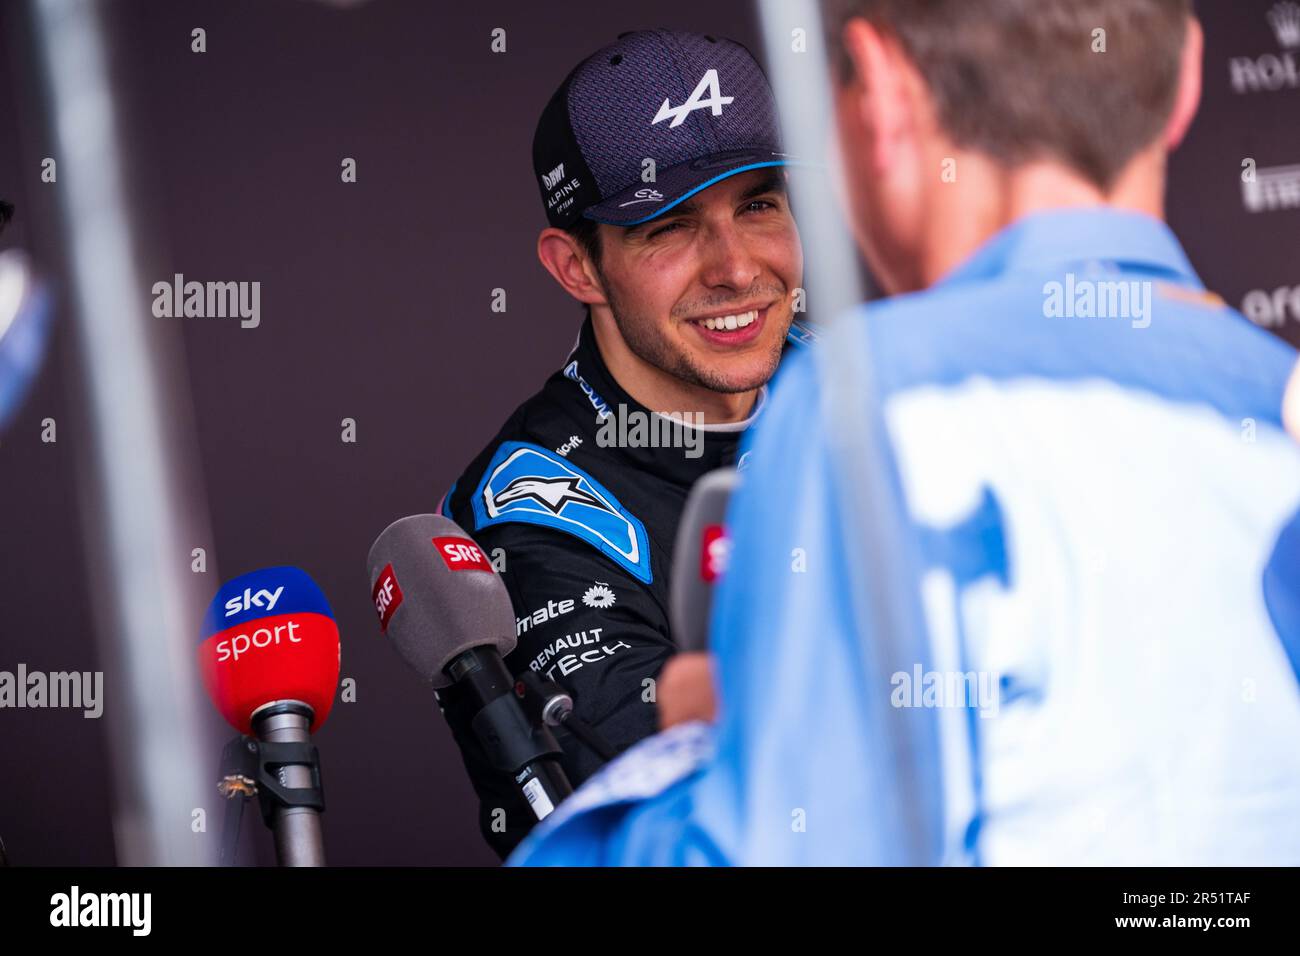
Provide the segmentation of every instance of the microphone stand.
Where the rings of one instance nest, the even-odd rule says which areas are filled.
[[[256,712],[251,723],[255,736],[242,736],[230,742],[223,756],[223,777],[218,790],[232,802],[228,807],[221,857],[223,865],[233,864],[243,802],[254,794],[258,795],[264,821],[273,831],[278,865],[316,867],[325,866],[320,814],[325,808],[318,749],[310,742],[309,730],[313,714],[311,707],[300,701],[277,701]]]

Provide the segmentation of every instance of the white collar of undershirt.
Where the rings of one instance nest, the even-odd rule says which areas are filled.
[[[654,412],[656,416],[708,433],[716,433],[720,434],[742,432],[748,429],[757,420],[767,399],[767,384],[759,387],[751,413],[744,419],[736,422],[696,425],[689,420],[679,416],[667,415],[660,412]]]

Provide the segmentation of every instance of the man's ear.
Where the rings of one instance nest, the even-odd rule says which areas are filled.
[[[1203,34],[1199,20],[1193,16],[1188,20],[1180,63],[1178,86],[1173,108],[1165,128],[1164,141],[1166,149],[1172,151],[1180,144],[1192,122],[1199,106],[1202,83]]]
[[[900,59],[901,52],[896,43],[886,37],[872,24],[862,18],[852,18],[845,24],[842,41],[853,68],[856,79],[852,85],[860,121],[872,132],[872,164],[877,170],[889,167],[895,159],[900,133],[907,127],[910,112],[906,97]]]
[[[561,229],[548,227],[539,234],[537,245],[537,254],[542,265],[569,294],[580,302],[590,305],[600,305],[607,304],[606,296],[598,272],[575,238]]]

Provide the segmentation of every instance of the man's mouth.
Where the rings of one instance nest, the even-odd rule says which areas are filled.
[[[724,314],[689,320],[688,323],[703,340],[715,345],[734,346],[746,344],[756,339],[764,324],[770,305]]]
[[[733,331],[739,328],[744,328],[757,320],[759,309],[753,309],[745,312],[716,317],[710,317],[698,321],[707,329],[717,331]]]

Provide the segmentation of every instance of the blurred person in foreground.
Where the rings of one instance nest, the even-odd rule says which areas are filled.
[[[1162,217],[1166,154],[1182,140],[1199,105],[1202,35],[1188,0],[829,0],[824,7],[835,60],[834,103],[854,237],[890,298],[847,317],[779,375],[745,481],[732,507],[733,551],[713,620],[718,725],[689,721],[641,744],[590,782],[511,859],[516,864],[1300,864],[1300,454],[1294,349],[1255,327],[1205,289]],[[828,400],[829,366],[848,357],[866,372]],[[695,714],[711,713],[715,689],[701,669]],[[857,449],[840,442],[844,421],[865,423]],[[854,475],[878,473],[871,499]],[[806,553],[806,573],[792,573],[792,550]]]

